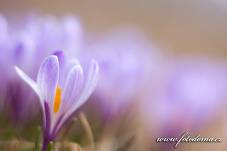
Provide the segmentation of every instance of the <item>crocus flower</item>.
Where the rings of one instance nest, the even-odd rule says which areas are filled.
[[[1,73],[0,86],[0,112],[7,111],[7,114],[9,114],[13,122],[21,121],[26,121],[36,115],[38,111],[34,102],[34,98],[38,104],[37,98],[32,93],[28,93],[28,88],[23,86],[22,82],[15,73],[14,69],[14,65],[20,66],[22,70],[30,75],[33,79],[36,75],[40,64],[45,57],[50,54],[57,50],[64,50],[66,56],[75,57],[81,49],[83,38],[81,38],[83,34],[81,25],[79,21],[76,17],[72,16],[65,16],[61,18],[57,18],[51,15],[47,16],[43,15],[29,15],[21,18],[17,21],[13,20],[13,24],[4,16],[0,14],[0,33],[1,31],[0,40],[0,70],[5,71]],[[26,100],[23,98],[26,96]]]
[[[95,88],[98,79],[98,75],[99,67],[96,61],[92,60],[87,70],[80,65],[79,61],[76,60],[68,61],[65,58],[63,52],[59,51],[54,54],[49,56],[45,58],[40,67],[37,77],[37,81],[35,82],[20,69],[21,68],[15,67],[15,68],[19,76],[35,91],[39,98],[43,113],[43,118],[44,138],[43,151],[47,149],[46,148],[48,142],[54,140],[59,131],[63,125],[75,111],[76,111],[84,104]]]

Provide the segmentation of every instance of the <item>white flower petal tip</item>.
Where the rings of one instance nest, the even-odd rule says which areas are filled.
[[[22,80],[24,80],[36,93],[40,98],[40,94],[38,88],[38,87],[35,81],[33,80],[19,68],[20,67],[14,66],[16,72]]]
[[[73,58],[70,62],[71,65],[80,65],[80,61],[79,60],[74,58],[74,60]]]
[[[98,81],[99,70],[99,66],[98,62],[94,59],[92,59],[91,62],[91,68],[93,68],[93,71],[90,72],[94,72],[93,73],[92,77],[93,75],[93,80],[94,80],[93,84],[96,85]]]
[[[43,98],[48,99],[47,101],[51,101],[53,100],[55,91],[58,83],[59,77],[59,62],[57,56],[53,55],[49,55],[51,56],[46,57],[42,63],[39,70],[37,78],[37,83],[41,92],[41,96],[42,94]]]
[[[83,70],[81,66],[82,65],[77,64],[79,65],[75,65],[71,70],[71,72],[80,73],[78,74],[83,75]]]

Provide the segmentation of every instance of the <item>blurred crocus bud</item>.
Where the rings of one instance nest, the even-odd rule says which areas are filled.
[[[40,60],[36,65],[38,69],[38,67],[41,62],[42,59],[47,55],[52,53],[57,50],[63,50],[67,52],[66,56],[72,58],[78,55],[79,51],[81,51],[83,42],[83,33],[82,26],[77,17],[71,16],[65,16],[61,18],[57,18],[54,16],[48,15],[50,16],[44,16],[32,15],[26,19],[26,27],[29,31],[30,35],[34,40],[35,42],[35,46],[36,50],[35,57]]]
[[[150,78],[150,74],[155,66],[155,63],[157,59],[155,55],[155,49],[145,37],[143,34],[135,29],[127,28],[122,28],[122,29],[114,31],[96,40],[92,43],[88,49],[90,54],[99,62],[100,68],[100,80],[97,87],[96,91],[95,96],[97,100],[101,105],[105,115],[110,115],[112,116],[117,115],[123,111],[126,111],[126,108],[135,101],[139,101],[139,97],[143,92],[146,81]]]

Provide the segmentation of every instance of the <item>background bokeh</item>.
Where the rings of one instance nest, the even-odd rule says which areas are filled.
[[[159,0],[144,0],[140,1],[136,0],[131,1],[127,0],[121,1],[108,1],[100,0],[90,1],[76,0],[78,1],[70,0],[64,1],[56,0],[41,1],[35,0],[28,1],[24,0],[20,1],[10,0],[11,1],[1,0],[0,8],[2,13],[14,17],[21,16],[31,11],[46,13],[61,16],[65,14],[75,14],[80,18],[86,30],[86,31],[100,33],[104,33],[114,27],[125,25],[132,25],[137,26],[146,32],[151,39],[157,43],[165,47],[170,51],[176,54],[189,53],[198,53],[209,54],[222,57],[226,55],[226,35],[227,31],[226,27],[227,21],[226,2],[222,0],[193,0],[189,1],[185,0],[175,0],[171,1]]]
[[[16,25],[25,17],[31,14],[52,15],[61,18],[67,15],[76,16],[80,22],[82,27],[84,51],[79,52],[81,56],[94,57],[105,67],[105,63],[109,61],[111,70],[103,71],[104,75],[100,80],[104,85],[98,85],[98,89],[90,99],[84,110],[93,128],[98,151],[133,150],[156,151],[173,150],[172,145],[155,143],[155,139],[160,136],[178,136],[185,131],[190,131],[193,135],[200,134],[204,136],[227,138],[227,132],[226,118],[227,92],[227,2],[223,0],[174,0],[170,1],[162,0],[106,0],[96,0],[92,1],[82,0],[48,0],[44,1],[36,0],[0,0],[0,13],[6,17],[9,23]],[[8,124],[0,124],[0,134],[7,136],[2,138],[2,145],[6,140],[13,141],[14,145],[25,139],[28,143],[32,141],[35,134],[24,134],[24,126],[32,129],[33,125],[38,125],[40,117],[37,113],[31,122],[27,122],[20,128],[11,127],[7,128]],[[227,149],[227,144],[225,140],[221,143],[213,143],[183,144],[177,149],[182,151],[193,150],[211,150],[223,151]],[[83,129],[79,122],[68,132],[67,140],[79,143],[83,145],[88,141],[83,139]],[[11,123],[2,113],[1,123]],[[121,59],[107,51],[120,53]],[[110,104],[114,99],[123,101]],[[109,84],[107,80],[114,81],[114,84]],[[129,104],[125,100],[134,100]],[[121,100],[115,96],[120,94]],[[136,77],[126,79],[132,75]],[[123,65],[127,67],[118,68]],[[111,100],[106,102],[101,100]]]

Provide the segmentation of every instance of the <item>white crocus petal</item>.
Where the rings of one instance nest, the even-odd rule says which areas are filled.
[[[20,78],[26,82],[35,92],[38,96],[40,99],[40,92],[37,85],[35,81],[33,80],[19,68],[20,67],[15,66],[15,69]]]
[[[83,78],[83,70],[81,66],[79,65],[75,65],[69,72],[67,76],[65,85],[63,93],[63,106],[64,110],[66,110],[70,107],[74,100],[75,96],[78,96],[80,92],[80,88],[82,84]]]
[[[57,121],[60,117],[62,115],[67,114],[68,110],[72,107],[73,104],[72,104],[75,99],[73,99],[75,95],[79,95],[80,91],[81,93],[81,89],[83,82],[83,71],[82,67],[78,64],[73,67],[72,68],[67,75],[65,86],[63,90],[62,104],[61,107],[59,114],[52,114],[51,118],[52,120],[51,127],[51,131],[52,133]],[[64,116],[62,120],[58,126],[57,127],[58,130],[65,121],[68,117]]]
[[[80,61],[79,60],[74,58],[75,59],[71,59],[69,62],[68,67],[69,68],[71,69],[73,66],[80,65]]]
[[[65,114],[62,120],[57,127],[57,129],[60,129],[61,127],[68,118],[82,105],[83,105],[94,90],[97,84],[98,80],[99,67],[97,62],[94,60],[92,60],[91,63],[88,75],[86,79],[85,80],[86,83],[83,84],[85,84],[83,89],[81,93],[82,93],[79,97],[77,101],[77,99],[71,100],[74,101],[72,104],[68,104],[71,105],[69,109]]]
[[[53,54],[56,56],[57,56],[59,64],[59,74],[60,72],[59,76],[59,80],[58,83],[61,88],[63,87],[65,86],[63,86],[65,82],[66,72],[66,59],[64,53],[62,51],[58,51]]]
[[[85,87],[83,91],[79,102],[78,101],[78,106],[79,106],[83,105],[84,101],[86,101],[90,95],[91,95],[95,88],[97,84],[98,80],[99,67],[97,62],[94,60],[92,60],[91,63],[87,79],[86,80]]]
[[[69,116],[77,109],[85,103],[90,95],[91,95],[95,88],[97,84],[98,80],[99,67],[97,62],[94,60],[92,60],[91,63],[87,77],[85,80],[85,84],[83,89],[81,93],[82,93],[78,101],[74,100],[75,102],[67,113],[67,116]]]
[[[44,111],[44,104],[42,99],[41,98],[40,90],[39,89],[37,83],[33,80],[19,68],[20,67],[15,66],[15,69],[20,78],[23,80],[32,88],[39,98],[39,101],[42,108]]]
[[[48,102],[51,107],[53,104],[53,100],[55,95],[55,91],[58,83],[59,75],[59,64],[57,56],[53,55],[50,55],[44,60],[40,67],[37,78],[37,83],[41,92],[42,99],[43,99]]]
[[[79,65],[80,65],[80,64],[79,60],[78,60],[74,58],[75,59],[72,59],[68,61],[66,66],[65,67],[65,71],[64,69],[65,75],[66,77],[67,75],[74,66]],[[65,79],[64,84],[66,84],[66,78],[65,77],[64,81]],[[65,85],[64,86],[65,88]]]

